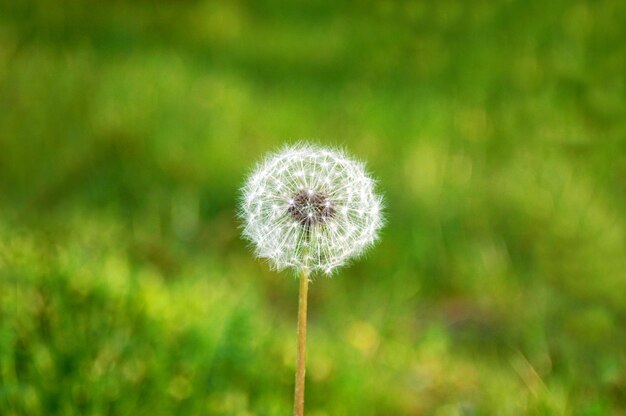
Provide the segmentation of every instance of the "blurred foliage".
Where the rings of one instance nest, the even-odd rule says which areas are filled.
[[[311,287],[307,409],[309,415],[626,414],[626,26],[626,4],[621,0],[579,1],[303,1],[164,1],[0,1],[0,415],[289,415],[294,371],[297,284],[289,273],[277,274],[252,256],[239,234],[234,214],[240,185],[255,162],[267,151],[300,137],[340,146],[367,161],[386,198],[388,223],[378,247],[332,279],[317,279]]]

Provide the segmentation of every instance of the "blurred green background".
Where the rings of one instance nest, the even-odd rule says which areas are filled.
[[[273,273],[241,240],[235,215],[239,189],[251,168],[266,152],[301,138],[343,147],[367,163],[386,199],[388,221],[379,243],[367,256],[329,279],[317,278],[311,286],[306,408],[309,416],[366,415],[626,415],[626,3],[622,1],[330,1],[218,0],[0,1],[0,415],[289,415],[292,408],[298,282],[291,273]]]

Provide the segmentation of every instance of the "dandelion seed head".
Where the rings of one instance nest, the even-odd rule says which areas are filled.
[[[356,258],[377,239],[378,232],[383,225],[382,212],[382,199],[375,193],[374,182],[366,173],[364,164],[348,158],[342,151],[305,144],[299,144],[270,155],[258,165],[242,189],[242,202],[239,213],[243,223],[243,235],[253,243],[257,256],[268,259],[275,269],[293,268],[298,269],[308,268],[312,272],[318,271],[328,275],[352,258]]]

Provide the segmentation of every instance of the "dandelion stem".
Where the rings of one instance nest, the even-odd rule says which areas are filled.
[[[300,278],[297,337],[298,335],[297,360],[297,365],[295,383],[294,408],[294,416],[304,416],[304,400],[305,380],[306,358],[306,343],[307,321],[307,307],[308,287],[309,273],[308,268],[304,267],[302,271]]]

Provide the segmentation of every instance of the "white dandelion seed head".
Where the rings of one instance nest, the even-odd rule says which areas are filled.
[[[259,257],[268,259],[275,269],[281,270],[289,267],[300,270],[306,268],[312,272],[322,272],[328,274],[351,259],[360,256],[377,238],[378,232],[383,225],[381,197],[375,193],[373,180],[367,175],[364,165],[347,157],[342,151],[306,144],[297,144],[270,155],[260,163],[244,185],[240,213],[243,223],[243,235],[254,244],[256,253]]]

